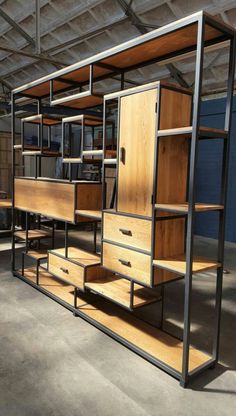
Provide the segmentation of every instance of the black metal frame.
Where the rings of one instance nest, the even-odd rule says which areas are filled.
[[[126,340],[118,336],[109,329],[104,327],[75,308],[77,288],[75,292],[75,301],[73,307],[46,290],[31,282],[15,270],[15,240],[14,236],[15,226],[14,191],[14,178],[13,182],[13,206],[12,210],[13,226],[12,253],[12,270],[14,275],[22,279],[72,311],[76,315],[81,317],[143,357],[173,376],[180,380],[180,384],[185,387],[192,378],[204,370],[215,365],[218,359],[219,349],[220,325],[224,248],[225,224],[227,192],[227,184],[229,165],[230,138],[234,75],[235,66],[236,40],[235,31],[229,27],[215,20],[201,11],[193,15],[175,22],[123,44],[83,61],[26,85],[12,91],[12,131],[13,153],[13,179],[15,175],[15,113],[16,107],[15,96],[19,94],[24,96],[31,95],[24,91],[49,80],[52,85],[54,80],[86,65],[90,65],[89,92],[93,93],[93,82],[110,77],[112,72],[93,80],[93,65],[98,65],[106,58],[145,43],[157,37],[162,37],[168,34],[179,30],[184,27],[197,24],[197,40],[196,45],[173,52],[162,57],[126,67],[121,73],[121,87],[124,88],[124,78],[125,72],[147,65],[154,62],[159,62],[165,59],[184,54],[189,51],[196,50],[196,61],[195,84],[192,123],[193,128],[191,140],[188,191],[188,201],[189,207],[187,215],[186,250],[186,259],[187,267],[185,279],[184,322],[182,371],[179,372],[152,357]],[[217,270],[215,317],[215,329],[213,351],[213,356],[204,364],[193,371],[189,371],[190,326],[191,318],[191,309],[193,246],[193,237],[195,214],[195,196],[196,164],[198,151],[200,104],[202,81],[204,47],[221,42],[230,39],[230,55],[228,85],[225,121],[225,129],[228,133],[228,138],[224,142],[223,166],[222,171],[222,188],[221,203],[225,208],[220,212],[219,231],[218,261],[221,265]],[[206,24],[220,31],[219,37],[209,41],[205,41],[204,32]],[[105,201],[106,187],[104,181],[106,166],[103,163],[103,200]],[[56,104],[57,100],[53,100],[53,85],[50,92],[51,104]],[[104,104],[104,129],[106,121],[106,98]],[[72,99],[79,98],[79,94],[75,94]],[[156,144],[156,159],[158,154],[158,148]],[[162,325],[163,323],[164,306],[162,312]],[[120,72],[115,68],[114,73]],[[151,245],[153,250],[154,238]],[[156,214],[154,208],[153,218]],[[155,163],[155,173],[157,168]]]

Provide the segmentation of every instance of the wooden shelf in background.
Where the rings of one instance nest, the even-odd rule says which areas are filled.
[[[179,273],[182,275],[186,275],[186,258],[184,254],[178,256],[161,259],[157,259],[153,260],[153,265],[160,268]],[[193,262],[193,273],[196,273],[212,269],[216,269],[220,267],[220,263],[207,259],[200,257],[194,257]]]
[[[158,135],[159,137],[178,136],[182,136],[191,137],[193,128],[192,129],[192,126],[178,128],[158,130]],[[199,130],[199,138],[227,138],[228,136],[228,132],[222,129],[211,128],[205,127],[200,127]]]
[[[88,210],[76,210],[75,213],[80,216],[92,218],[99,220],[103,219],[102,218],[102,211]]]
[[[107,158],[105,159],[104,159],[103,163],[107,165],[116,165],[117,163],[117,159],[115,158],[116,159],[112,158],[109,158],[111,159]]]
[[[188,203],[177,203],[173,204],[155,204],[155,209],[159,211],[166,211],[180,213],[188,213]],[[198,212],[216,211],[225,209],[223,205],[214,204],[200,203],[196,203],[195,206],[195,211]]]
[[[59,152],[52,151],[48,150],[44,151],[38,150],[26,150],[22,152],[23,157],[24,156],[35,156],[35,155],[47,157],[61,157],[61,153]]]
[[[65,163],[82,163],[82,159],[80,157],[78,158],[74,157],[76,158],[63,158],[62,162]]]
[[[10,199],[0,199],[0,209],[7,209],[12,208],[12,200]]]
[[[35,259],[38,260],[40,260],[47,259],[48,255],[48,254],[47,250],[29,250],[28,252],[24,252],[25,255]]]
[[[100,265],[101,261],[101,259],[99,255],[74,247],[68,247],[68,256],[67,258],[68,260],[80,265],[83,267],[91,266],[96,265]],[[54,254],[58,255],[64,258],[65,258],[65,248],[58,248],[60,249],[54,249],[49,251],[53,254]]]
[[[101,295],[126,307],[129,308],[131,307],[130,300],[131,282],[126,279],[111,275],[111,276],[84,283],[86,287]],[[155,291],[144,287],[138,284],[134,284],[133,308],[137,308],[156,301],[160,299],[160,294],[157,295]]]
[[[44,230],[38,229],[28,230],[28,240],[35,240],[40,239],[47,238],[51,237],[51,232]],[[15,237],[17,237],[23,240],[24,242],[26,239],[26,231],[24,230],[20,230],[22,231],[17,231],[14,233]]]
[[[98,149],[100,150],[84,150],[82,153],[83,156],[102,156],[103,154],[103,150],[101,149],[102,150]]]
[[[83,109],[97,106],[103,104],[103,95],[99,94],[91,94],[90,91],[86,91],[78,93],[52,100],[51,103],[53,105],[61,105],[72,108],[79,109]]]
[[[58,125],[62,122],[60,118],[58,118],[43,114],[39,114],[35,115],[24,118],[21,119],[22,122],[30,123],[39,125],[42,121],[43,123],[43,125],[48,126]]]
[[[100,299],[92,294],[88,295],[81,294],[77,299],[77,309],[85,318],[92,319],[106,330],[111,331],[125,341],[127,341],[146,353],[178,371],[181,372],[182,366],[183,343],[172,336],[147,323],[116,305],[109,302],[104,299]],[[39,286],[45,290],[71,306],[74,304],[74,287],[61,281],[48,273],[46,270],[40,267],[39,270]],[[198,350],[190,345],[189,358],[189,372],[194,370],[210,360],[208,355]],[[36,282],[36,268],[26,268],[24,275],[28,280],[34,283]]]

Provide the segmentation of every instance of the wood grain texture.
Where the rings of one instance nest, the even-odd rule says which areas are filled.
[[[83,289],[84,283],[85,269],[82,267],[78,265],[67,260],[57,256],[52,253],[48,253],[48,271],[54,275],[67,281],[68,283],[80,288]]]
[[[19,178],[15,178],[15,208],[24,210],[35,213],[39,213],[48,217],[69,221],[74,221],[75,197],[75,185],[69,183],[65,183],[37,180],[31,180]]]
[[[103,244],[103,266],[107,268],[112,271],[119,273],[130,278],[132,278],[142,283],[150,285],[151,281],[151,269],[150,256],[136,251],[131,250],[105,242]],[[128,266],[122,264],[121,260],[126,262],[130,262]]]
[[[11,199],[0,199],[0,209],[7,209],[12,208],[12,203]]]
[[[76,210],[84,210],[101,211],[102,207],[102,184],[98,183],[91,183],[87,182],[89,183],[81,183],[77,184],[77,197]]]
[[[68,260],[74,262],[83,267],[94,265],[97,265],[101,263],[101,260],[100,256],[78,248],[76,247],[70,247],[72,246],[68,247]],[[55,249],[50,251],[52,254],[57,255],[64,257],[65,257],[65,248],[58,248],[60,249]]]
[[[188,203],[181,203],[177,204],[155,204],[155,209],[160,210],[181,213],[187,213],[188,211],[188,207],[189,207]],[[203,212],[220,210],[225,209],[223,205],[216,204],[196,203],[195,206],[195,211],[198,212]]]
[[[51,232],[41,229],[32,229],[28,231],[28,240],[33,240],[47,238],[51,237]],[[25,241],[26,239],[26,231],[24,230],[19,230],[14,233],[15,237],[17,237]]]
[[[103,234],[104,239],[122,244],[126,246],[130,246],[136,248],[137,248],[151,252],[151,221],[147,220],[120,215],[108,213],[104,213]]]
[[[130,298],[131,286],[131,282],[123,278],[121,278],[115,275],[110,275],[109,277],[97,279],[85,284],[85,286],[102,295],[112,300],[113,300],[126,307],[129,308],[131,307]],[[141,286],[137,284],[134,284],[133,307],[137,308],[156,301],[160,298],[159,294],[152,290]]]
[[[159,360],[165,363],[181,373],[182,365],[183,343],[170,335],[130,314],[118,306],[104,300],[91,295],[81,295],[77,299],[78,308],[81,313],[97,322],[105,328],[110,330],[122,338],[137,346],[140,350],[144,351]],[[55,278],[42,268],[40,268],[40,286],[69,304],[73,306],[74,298],[74,287],[65,283]],[[205,363],[211,358],[208,355],[190,346],[189,367],[189,371],[193,370]],[[35,283],[36,279],[36,272],[35,268],[30,268],[25,270],[25,276],[31,281]]]
[[[156,266],[166,269],[172,270],[173,272],[177,272],[184,275],[186,272],[186,259],[184,254],[182,254],[182,255],[164,258],[162,259],[158,259],[154,260],[153,264]],[[217,269],[215,268],[220,267],[220,263],[211,260],[196,256],[193,260],[193,272],[195,273],[212,269]]]
[[[120,153],[122,147],[124,150],[124,161],[119,161],[118,178],[118,189],[117,210],[123,212],[147,216],[151,216],[152,210],[151,200],[153,181],[154,149],[156,121],[156,116],[155,109],[157,97],[157,90],[153,89],[135,94],[122,97],[120,107]]]

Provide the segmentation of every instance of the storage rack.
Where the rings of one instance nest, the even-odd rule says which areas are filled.
[[[78,269],[77,274],[82,267],[82,283],[63,278],[39,267],[40,284],[35,283],[35,272],[31,267],[24,271],[24,276],[15,267],[15,242],[13,233],[13,251],[12,268],[14,274],[66,307],[154,364],[178,379],[182,386],[186,386],[191,379],[202,371],[215,365],[218,361],[223,269],[225,224],[232,105],[235,62],[235,30],[213,18],[205,12],[199,12],[190,16],[153,31],[37,80],[16,89],[12,93],[12,122],[13,150],[15,142],[15,121],[16,97],[29,97],[41,100],[50,96],[51,105],[64,105],[70,108],[87,109],[102,103],[104,98],[93,92],[93,87],[96,82],[120,74],[121,78],[121,91],[125,85],[125,74],[134,69],[196,51],[196,65],[191,124],[169,127],[156,126],[154,175],[151,214],[148,218],[153,227],[159,212],[165,212],[165,220],[183,217],[187,220],[185,257],[163,258],[155,258],[151,255],[153,273],[156,267],[172,273],[184,279],[185,288],[184,305],[183,340],[179,341],[171,335],[141,320],[120,307],[121,303],[117,291],[113,296],[114,305],[102,297],[112,300],[111,292],[118,274],[113,274],[109,267],[103,268],[99,259],[78,251],[72,252],[68,245],[68,236],[66,231],[65,246],[62,251],[54,250],[48,254],[54,256],[54,267],[58,256],[68,265],[68,258]],[[200,108],[202,84],[204,49],[228,40],[230,51],[225,123],[223,130],[205,128],[200,126]],[[192,297],[192,281],[194,273],[209,268],[217,269],[213,351],[211,356],[201,352],[190,346],[191,303]],[[187,192],[187,199],[182,201],[159,201],[157,187],[161,161],[158,154],[164,139],[173,141],[187,139],[190,145]],[[199,139],[213,139],[220,137],[223,141],[222,187],[221,200],[216,204],[196,203],[196,167]],[[219,211],[219,232],[218,257],[215,262],[201,262],[193,257],[194,220],[197,212]],[[143,305],[143,299],[135,296],[135,284],[140,284],[126,275],[121,290],[126,299],[123,306],[131,311],[137,306]],[[94,277],[105,279],[107,289],[100,291],[93,285]],[[117,137],[118,158],[108,162],[117,167],[123,151],[119,146],[120,133],[118,128]],[[130,93],[123,91],[112,96],[105,97],[104,126],[106,125],[106,101],[119,95],[118,99]],[[103,173],[103,216],[107,213],[105,178]],[[144,292],[145,304],[158,299],[156,294],[149,299],[147,292]],[[152,254],[155,244],[155,226],[152,233]],[[142,287],[153,293],[153,278],[147,288]],[[107,162],[103,151],[103,171],[105,171]],[[16,207],[14,192],[13,197],[13,219]],[[91,276],[86,278],[86,270],[89,265]],[[79,91],[68,96],[68,91],[77,89]],[[119,187],[119,173],[117,169],[117,182]],[[63,94],[58,98],[54,98],[54,94]],[[100,293],[101,297],[94,296],[94,292]],[[25,210],[31,211],[31,207],[25,206]],[[75,222],[75,210],[71,223]],[[142,86],[134,92],[147,88]],[[86,211],[93,211],[90,205]],[[64,269],[69,276],[70,270]],[[106,131],[104,127],[104,144]],[[87,86],[87,91],[81,90]]]

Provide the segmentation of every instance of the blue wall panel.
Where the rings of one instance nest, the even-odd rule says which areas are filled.
[[[219,202],[221,183],[222,151],[222,140],[207,140],[205,141],[200,141],[198,162],[197,171],[197,200],[203,202],[210,202],[215,203]],[[236,96],[234,100],[232,125],[231,146],[228,196],[228,202],[226,228],[226,240],[236,242]],[[201,115],[201,125],[206,126],[220,128],[224,128],[225,103],[225,99],[219,99],[215,100],[202,102]],[[218,213],[205,213],[197,215],[196,226],[196,233],[208,237],[217,238],[218,230]]]

